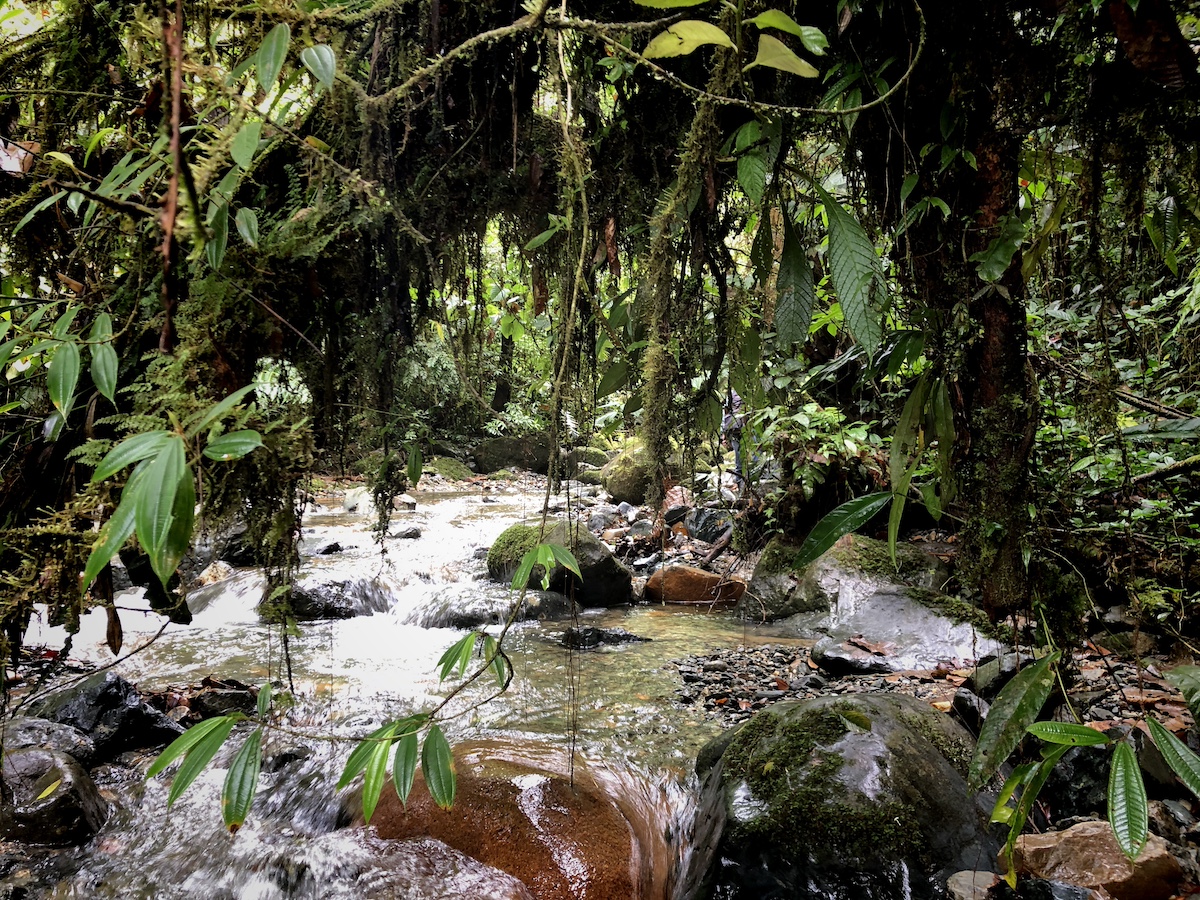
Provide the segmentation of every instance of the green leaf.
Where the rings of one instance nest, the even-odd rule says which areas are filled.
[[[1063,722],[1049,721],[1033,722],[1026,730],[1040,739],[1049,743],[1076,746],[1096,746],[1109,743],[1109,737],[1089,726]]]
[[[145,779],[151,778],[165,770],[172,762],[189,752],[212,732],[228,724],[232,728],[233,718],[229,716],[220,716],[203,721],[190,728],[178,737],[159,754],[146,772]]]
[[[561,230],[561,226],[556,224],[542,232],[530,240],[524,247],[524,251],[530,251],[544,244],[552,238]]]
[[[737,181],[751,203],[756,206],[761,203],[765,191],[768,167],[766,153],[767,149],[763,144],[748,152],[739,155],[737,162]]]
[[[228,737],[236,720],[234,716],[223,716],[209,721],[219,723],[206,734],[187,752],[183,762],[173,780],[168,793],[167,804],[172,805],[194,781],[213,758]]]
[[[582,579],[580,567],[574,555],[566,547],[556,544],[548,543],[543,546],[549,548],[554,562],[562,566],[571,572],[578,578]]]
[[[684,20],[671,26],[651,40],[643,52],[646,58],[662,58],[688,55],[702,45],[715,45],[734,48],[733,42],[724,31],[708,22],[697,20]]]
[[[131,476],[123,490],[121,500],[113,514],[102,529],[99,538],[87,560],[81,582],[81,595],[86,592],[96,577],[119,551],[134,530],[135,524],[135,513],[140,482],[145,471],[144,467],[139,466]]]
[[[800,38],[806,50],[816,56],[823,55],[828,46],[828,41],[820,29],[810,26],[802,26],[798,24],[786,13],[777,9],[771,9],[745,21],[759,28],[771,28],[788,33]]]
[[[622,358],[611,362],[597,388],[597,399],[607,396],[627,384],[629,379],[629,366],[626,359]]]
[[[495,638],[489,634],[484,633],[484,655],[493,671],[497,680],[498,686],[502,689],[506,686],[508,679],[511,674],[511,667],[504,655],[500,653],[500,648]]]
[[[1185,785],[1195,796],[1200,797],[1200,758],[1178,738],[1163,726],[1155,718],[1147,718],[1147,725],[1156,745],[1171,768]]]
[[[409,450],[407,466],[407,475],[409,483],[413,487],[417,486],[422,475],[423,467],[423,459],[421,450],[417,444],[412,444]]]
[[[362,801],[364,820],[368,824],[381,795],[386,776],[386,769],[391,743],[398,725],[394,723],[384,730],[380,740],[374,744],[368,757],[365,768]]]
[[[259,121],[250,121],[243,124],[234,138],[230,146],[230,152],[234,161],[240,168],[245,169],[249,168],[258,149],[263,123]]]
[[[207,410],[196,415],[194,424],[189,420],[186,432],[188,438],[192,437],[233,409],[246,395],[257,388],[257,383],[252,383],[231,394],[211,407]]]
[[[1119,846],[1131,862],[1139,856],[1148,839],[1148,807],[1145,789],[1136,755],[1128,744],[1121,742],[1116,745],[1111,765],[1108,792],[1108,816],[1111,828]]]
[[[263,90],[269,92],[273,87],[281,71],[286,58],[291,35],[289,26],[285,23],[279,23],[268,33],[257,53],[256,58],[257,80]]]
[[[883,293],[884,278],[880,262],[874,246],[857,220],[820,186],[815,185],[824,205],[829,221],[829,258],[830,274],[848,326],[853,336],[866,350],[869,356],[873,356],[882,339],[883,308],[876,298]]]
[[[273,688],[271,682],[265,682],[259,690],[256,700],[257,717],[261,720],[266,718],[269,712],[272,700]]]
[[[461,677],[465,672],[474,649],[475,642],[478,636],[476,632],[471,632],[458,641],[444,652],[438,662],[440,669],[439,680],[444,680],[457,670],[455,677]]]
[[[453,757],[448,742],[438,725],[432,725],[422,747],[421,763],[427,787],[436,804],[443,809],[449,809],[453,804],[456,791],[456,777]]]
[[[383,740],[385,734],[394,727],[394,723],[382,726],[361,741],[351,753],[347,761],[342,774],[336,786],[337,791],[345,788],[357,775],[363,771],[376,748],[377,742]]]
[[[160,451],[147,468],[138,496],[135,511],[135,527],[139,541],[149,556],[152,568],[164,586],[174,570],[165,567],[170,555],[168,544],[174,519],[175,499],[187,470],[183,440],[176,435],[170,435]]]
[[[866,523],[893,498],[891,492],[878,492],[859,497],[842,504],[820,520],[806,538],[793,562],[793,568],[798,569],[811,564],[843,536],[852,532]]]
[[[1018,215],[1011,214],[1004,217],[999,224],[999,232],[984,250],[971,255],[968,260],[977,263],[977,273],[982,280],[991,283],[998,281],[1007,270],[1025,237],[1027,226]]]
[[[206,258],[210,266],[214,271],[219,270],[227,248],[228,239],[229,207],[227,203],[219,206],[211,223],[212,234],[205,244]]]
[[[94,484],[102,481],[128,466],[158,453],[172,436],[172,432],[162,431],[151,431],[134,435],[121,442],[108,453],[94,472],[91,480]]]
[[[756,66],[764,66],[791,73],[806,78],[818,77],[820,73],[817,69],[797,55],[781,41],[767,34],[760,34],[757,57],[742,70],[745,71]]]
[[[67,195],[68,191],[60,191],[40,202],[27,212],[17,224],[13,230],[12,235],[15,235],[22,230],[24,226],[30,222],[37,214]]]
[[[93,382],[100,393],[111,402],[115,404],[115,394],[119,365],[119,358],[112,342],[111,317],[106,313],[102,313],[96,318],[88,338],[91,349],[91,365],[90,370]]]
[[[412,726],[401,735],[397,741],[393,765],[393,784],[397,794],[405,806],[413,784],[419,756],[419,747],[418,730],[416,726]]]
[[[783,244],[777,280],[777,297],[774,323],[778,339],[784,348],[790,348],[792,344],[806,341],[816,300],[812,269],[807,255],[796,234],[794,226],[790,221],[785,219]]]
[[[190,546],[194,525],[196,496],[194,478],[191,468],[185,466],[184,473],[180,478],[172,509],[172,516],[167,538],[160,551],[156,570],[165,587],[167,579],[174,573]],[[155,557],[151,555],[152,568],[155,563]]]
[[[254,429],[245,429],[219,436],[208,442],[203,451],[203,455],[213,460],[222,461],[238,459],[263,445],[261,435]]]
[[[520,591],[528,586],[534,568],[537,564],[537,549],[534,548],[524,554],[518,566],[511,583],[511,589]]]
[[[968,784],[974,790],[979,790],[990,779],[1018,745],[1029,726],[1035,721],[1051,692],[1054,682],[1052,667],[1059,659],[1062,651],[1055,651],[1017,674],[997,695],[985,720],[968,771]]]
[[[1185,665],[1180,665],[1164,673],[1164,678],[1181,692],[1189,709],[1192,713],[1194,719],[1200,721],[1200,667]]]
[[[235,224],[238,232],[246,243],[253,247],[257,247],[259,239],[259,225],[256,211],[248,207],[240,208],[235,217]]]
[[[47,377],[48,391],[53,404],[65,418],[69,414],[81,367],[80,354],[77,344],[70,340],[60,343],[51,360]]]
[[[1005,878],[1011,887],[1015,887],[1016,875],[1013,865],[1015,844],[1027,821],[1037,797],[1053,770],[1065,752],[1071,748],[1067,745],[1051,745],[1043,749],[1043,759],[1030,767],[1025,778],[1021,796],[1009,821],[1010,827],[1002,856],[1009,861],[1009,868]]]
[[[326,44],[321,44],[303,49],[300,58],[302,63],[317,80],[321,84],[327,89],[333,89],[336,73],[336,58],[333,48]]]
[[[232,833],[236,833],[247,818],[256,792],[261,763],[261,752],[262,730],[260,728],[253,731],[234,757],[226,776],[221,795],[222,816],[226,827]]]
[[[767,285],[774,263],[774,243],[770,213],[770,209],[764,209],[759,217],[759,224],[751,248],[751,260],[754,267],[755,278],[759,286]],[[775,318],[779,318],[778,307]]]

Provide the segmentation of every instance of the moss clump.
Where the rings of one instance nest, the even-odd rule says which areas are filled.
[[[729,838],[746,849],[765,842],[798,859],[807,855],[865,860],[883,858],[914,858],[927,850],[912,811],[901,802],[851,797],[837,780],[845,760],[830,748],[851,730],[869,730],[871,719],[851,704],[837,703],[789,716],[796,704],[781,704],[756,716],[735,736],[725,754],[725,782],[727,792],[743,781],[749,786],[755,800],[765,804],[765,813],[743,821],[731,816]]]
[[[494,542],[488,552],[487,561],[489,576],[500,581],[506,581],[512,578],[523,556],[538,545],[539,528],[533,525],[515,524],[504,531]]]
[[[501,469],[487,475],[489,480],[508,481],[510,482],[518,480],[518,475],[507,469]]]
[[[778,536],[771,539],[762,553],[755,571],[771,574],[803,571],[795,565],[800,547]]]
[[[608,454],[604,450],[593,447],[578,447],[571,451],[571,460],[577,464],[582,463],[599,468],[607,464],[609,460]]]
[[[981,634],[1005,642],[1009,636],[1000,624],[992,623],[983,611],[969,602],[956,597],[920,587],[909,587],[906,592],[912,599],[956,623],[969,625]]]
[[[586,470],[577,474],[576,479],[579,483],[587,485],[595,485],[600,486],[604,484],[604,478],[598,470]]]
[[[967,777],[970,760],[974,751],[974,744],[965,733],[954,734],[952,729],[939,728],[937,724],[940,720],[927,716],[915,715],[901,712],[899,716],[900,721],[929,741],[964,779]]]
[[[424,470],[452,481],[466,481],[475,475],[465,464],[454,458],[438,456],[428,461],[424,466]]]

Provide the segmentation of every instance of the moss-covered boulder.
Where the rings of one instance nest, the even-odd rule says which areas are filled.
[[[609,454],[604,450],[594,447],[575,447],[565,454],[564,463],[569,471],[573,470],[582,465],[598,468],[605,466],[609,461]]]
[[[522,468],[541,474],[547,474],[549,465],[549,440],[544,434],[532,436],[502,436],[486,440],[475,448],[474,455],[477,471],[484,473],[489,473],[504,469]]]
[[[467,465],[455,458],[443,456],[435,456],[424,464],[423,471],[430,474],[440,475],[444,479],[452,481],[464,481],[472,478],[474,474]]]
[[[718,738],[701,752],[698,770],[704,780],[695,857],[685,877],[689,894],[737,900],[766,897],[850,897],[877,900],[944,896],[945,879],[956,871],[990,865],[998,847],[987,827],[991,803],[968,792],[964,774],[974,741],[960,725],[919,700],[901,695],[841,695],[777,704],[759,713],[745,725]]]
[[[615,503],[627,502],[634,505],[641,505],[645,502],[652,472],[652,465],[649,454],[644,448],[638,447],[624,450],[606,464],[601,471],[605,487]]]
[[[560,521],[549,526],[541,542],[567,547],[573,554],[579,565],[582,580],[576,578],[564,568],[556,565],[550,575],[549,589],[571,595],[579,605],[589,607],[610,607],[631,602],[632,574],[601,541],[583,527],[572,527],[566,522]],[[489,550],[487,560],[489,576],[497,581],[506,582],[512,580],[523,556],[537,545],[539,530],[537,525],[516,524],[508,528],[498,537]],[[531,587],[541,587],[542,569],[536,566],[529,583]]]

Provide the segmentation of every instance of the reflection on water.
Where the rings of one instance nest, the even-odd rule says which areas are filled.
[[[337,542],[342,552],[306,557],[305,577],[321,581],[366,581],[389,596],[388,612],[303,626],[288,648],[300,702],[284,717],[287,730],[270,735],[259,797],[250,822],[234,837],[224,833],[217,800],[224,769],[211,769],[169,812],[165,806],[166,781],[157,777],[143,786],[116,773],[105,787],[117,803],[116,814],[89,848],[82,871],[45,892],[46,897],[244,898],[373,896],[361,887],[379,876],[380,851],[369,834],[354,830],[330,833],[341,813],[333,789],[350,744],[341,738],[363,736],[386,720],[435,705],[449,690],[436,679],[436,661],[464,632],[408,624],[431,598],[450,582],[496,591],[486,580],[481,552],[509,523],[535,514],[542,497],[523,494],[498,495],[501,502],[484,504],[479,495],[421,495],[417,511],[394,515],[393,530],[417,524],[420,538],[386,540],[382,551],[372,543],[368,519],[320,508],[306,520],[302,548],[308,555]],[[670,702],[679,679],[671,660],[715,648],[782,640],[770,630],[688,607],[644,607],[583,613],[588,625],[619,627],[651,640],[582,652],[565,650],[559,641],[569,622],[526,622],[513,627],[505,644],[516,675],[509,692],[484,704],[496,686],[484,678],[453,700],[443,726],[453,741],[504,736],[536,741],[542,754],[568,761],[571,745],[632,816],[647,820],[659,834],[678,835],[689,812],[685,785],[696,750],[719,729]],[[195,590],[188,599],[195,616],[191,626],[170,626],[155,640],[115,669],[147,690],[195,683],[207,675],[260,683],[282,671],[279,633],[260,624],[254,611],[263,587],[260,574],[242,569],[223,581]],[[160,631],[162,620],[148,611],[138,590],[118,594],[127,653]],[[73,641],[73,655],[98,663],[109,663],[103,612],[93,612]],[[61,635],[35,622],[29,644],[61,645]],[[575,742],[566,737],[573,718],[578,726]],[[272,757],[289,762],[273,770]],[[424,896],[414,882],[411,897]]]

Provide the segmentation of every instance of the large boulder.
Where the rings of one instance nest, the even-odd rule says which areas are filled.
[[[606,464],[601,471],[605,487],[615,503],[627,502],[636,506],[645,503],[652,473],[652,464],[649,454],[644,448],[637,448],[624,450]]]
[[[479,583],[458,583],[448,585],[434,592],[417,607],[408,612],[404,619],[406,623],[426,628],[444,628],[469,629],[505,622],[512,612],[517,595],[501,585]],[[565,595],[554,591],[528,590],[517,616],[518,620],[553,619],[571,615],[575,607]]]
[[[645,599],[655,602],[699,605],[730,604],[738,602],[746,588],[745,582],[735,579],[729,579],[696,567],[680,564],[671,564],[658,568],[647,580],[644,591]]]
[[[973,741],[959,724],[910,696],[860,694],[775,704],[703,748],[696,768],[703,779],[695,853],[684,878],[684,894],[734,900],[766,898],[860,898],[864,900],[895,900],[941,896],[949,875],[994,859],[998,844],[987,829],[991,802],[968,791],[965,776]]]
[[[577,559],[582,579],[577,579],[563,567],[556,565],[550,574],[549,590],[562,592],[584,607],[610,607],[631,602],[632,574],[601,541],[584,528],[559,521],[549,527],[542,538],[542,542],[567,547]],[[524,555],[538,544],[539,525],[516,524],[508,528],[497,538],[488,552],[487,563],[489,577],[503,583],[511,581]],[[542,569],[536,566],[528,582],[531,587],[541,587]]]
[[[120,676],[110,672],[101,672],[74,686],[60,690],[31,705],[31,711],[35,716],[71,726],[89,737],[95,746],[94,763],[109,761],[125,750],[155,747],[168,743],[183,733],[183,728],[143,701],[134,686]]]
[[[351,618],[389,611],[395,600],[395,589],[381,578],[343,580],[323,582],[311,578],[301,580],[292,590],[290,602],[287,608],[268,600],[259,605],[259,613],[265,622],[280,622],[286,616],[298,621],[313,621]]]
[[[104,823],[108,814],[108,807],[91,778],[76,759],[60,751],[28,747],[19,749],[6,749],[3,760],[3,788],[0,806],[0,839],[35,844],[61,846],[82,843],[94,835]]]
[[[438,809],[419,776],[405,806],[390,787],[385,788],[370,823],[381,837],[393,839],[432,838],[521,880],[537,900],[639,900],[666,896],[667,856],[663,836],[605,792],[598,778],[578,762],[572,775],[551,761],[564,756],[539,745],[482,743],[456,746],[457,794],[451,810]]]
[[[522,468],[541,474],[547,474],[549,466],[549,441],[545,435],[537,436],[503,436],[490,439],[483,442],[475,448],[474,457],[477,470],[483,473],[492,473],[507,469]]]
[[[30,747],[52,750],[68,754],[85,766],[91,766],[96,754],[95,744],[92,739],[73,726],[50,721],[45,719],[20,716],[3,722],[0,745],[7,751]]]

